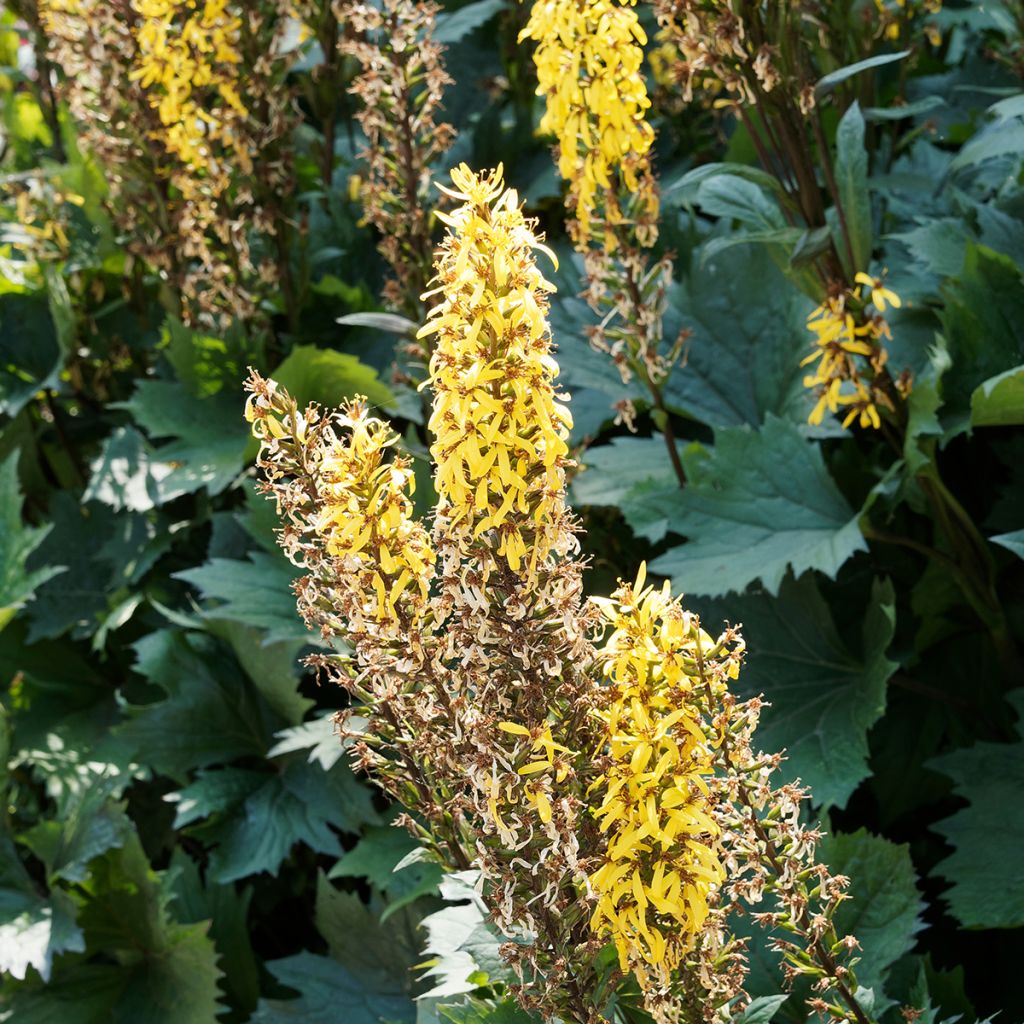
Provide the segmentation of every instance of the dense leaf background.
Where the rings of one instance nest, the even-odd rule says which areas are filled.
[[[309,283],[298,319],[289,325],[281,303],[267,310],[267,330],[191,331],[163,310],[157,277],[127,273],[104,204],[104,178],[62,120],[63,159],[39,107],[18,18],[8,10],[0,28],[4,176],[40,169],[86,199],[70,218],[71,257],[32,277],[0,279],[0,789],[0,1021],[74,1024],[243,1022],[525,1024],[509,999],[495,937],[466,877],[427,864],[370,783],[352,770],[329,720],[343,699],[300,665],[316,643],[294,614],[291,568],[275,547],[273,510],[255,493],[240,388],[247,363],[282,381],[301,402],[366,394],[423,455],[418,397],[390,378],[396,337],[374,328],[384,268],[349,187],[360,139],[351,124],[334,135],[336,170],[326,192],[314,166],[324,127],[309,110],[298,138],[294,200]],[[664,247],[676,255],[666,332],[692,331],[685,358],[665,390],[689,486],[677,487],[658,418],[585,337],[593,315],[577,297],[581,272],[564,239],[562,196],[538,122],[528,54],[514,44],[521,12],[497,0],[450,3],[437,28],[453,79],[445,107],[460,133],[449,160],[504,167],[563,258],[551,317],[565,384],[572,393],[581,468],[572,485],[597,594],[647,560],[710,622],[743,622],[750,652],[739,690],[767,695],[761,744],[789,751],[784,771],[813,787],[815,816],[831,831],[822,855],[853,883],[842,921],[862,942],[861,978],[887,1024],[911,1004],[932,1021],[1023,1017],[1024,770],[1021,638],[1024,634],[1024,109],[1017,78],[985,55],[1012,27],[1009,4],[947,3],[943,45],[916,62],[906,109],[885,107],[894,62],[874,67],[882,107],[852,110],[833,127],[840,185],[855,212],[854,236],[906,301],[893,323],[892,364],[915,373],[907,444],[894,454],[881,439],[805,422],[813,400],[801,385],[810,301],[782,274],[798,247],[741,126],[699,110],[657,113]],[[1005,621],[982,621],[943,560],[922,555],[935,539],[917,471],[931,462],[986,539]],[[753,929],[749,1023],[806,1018],[799,992],[784,998],[776,957]],[[613,402],[638,399],[638,433],[614,424]],[[292,73],[297,95],[304,95],[319,59],[313,52]]]

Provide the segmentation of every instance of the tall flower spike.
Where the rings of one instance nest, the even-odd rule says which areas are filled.
[[[455,190],[444,190],[462,205],[441,219],[452,228],[439,251],[435,291],[443,296],[418,336],[436,335],[436,346],[429,368],[434,400],[429,426],[436,437],[430,451],[437,464],[438,518],[464,555],[480,539],[486,540],[510,571],[529,583],[552,550],[567,550],[564,480],[571,415],[557,400],[553,382],[557,372],[546,318],[547,294],[554,289],[534,264],[533,250],[549,251],[538,241],[518,205],[517,193],[504,189],[501,168],[482,178],[463,165],[451,173]]]
[[[626,218],[641,226],[647,245],[655,238],[658,201],[656,187],[650,172],[649,151],[655,135],[644,115],[650,104],[641,67],[646,36],[632,5],[636,0],[536,0],[520,39],[532,39],[538,44],[534,58],[538,75],[538,94],[546,97],[546,108],[539,129],[556,137],[559,147],[559,172],[569,183],[576,216],[575,237],[582,249],[594,241],[608,250],[616,247],[610,227]],[[628,210],[620,210],[620,192],[627,197]]]
[[[598,601],[612,631],[597,655],[609,685],[610,700],[600,714],[605,725],[611,764],[592,786],[601,802],[593,809],[608,840],[604,861],[589,877],[598,900],[590,925],[615,943],[622,971],[633,970],[644,990],[665,986],[703,928],[709,911],[709,896],[725,878],[716,850],[719,827],[709,814],[709,792],[706,777],[712,775],[714,756],[705,734],[700,706],[693,698],[699,684],[696,651],[708,658],[725,656],[737,675],[743,647],[719,648],[671,595],[667,581],[662,590],[644,586],[646,569],[642,566],[635,585],[622,585],[610,599]]]

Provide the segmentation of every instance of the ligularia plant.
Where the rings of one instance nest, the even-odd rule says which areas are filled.
[[[659,1021],[727,1019],[745,1004],[743,940],[731,932],[745,905],[756,905],[758,923],[779,930],[788,974],[808,974],[815,982],[814,1005],[840,1020],[868,1021],[847,956],[857,942],[836,935],[831,919],[847,884],[813,860],[818,833],[800,823],[800,787],[771,788],[767,779],[782,757],[760,755],[751,744],[761,701],[738,702],[728,687],[741,668],[745,645],[735,628],[712,637],[667,589],[647,586],[644,572],[606,599],[585,599],[575,520],[565,501],[570,415],[557,388],[558,371],[546,314],[551,286],[536,263],[536,253],[550,257],[498,170],[478,175],[463,164],[453,172],[447,235],[436,256],[431,312],[420,335],[433,338],[429,380],[436,506],[430,524],[415,519],[411,497],[415,476],[393,430],[358,399],[335,411],[299,407],[282,388],[252,372],[246,414],[261,445],[262,488],[277,501],[282,549],[306,574],[297,584],[299,608],[307,623],[348,651],[310,659],[352,695],[352,710],[340,720],[360,766],[409,811],[399,819],[445,867],[476,870],[492,921],[510,940],[502,947],[518,1002],[548,1018],[587,1024],[606,1018],[637,982],[645,1007]]]

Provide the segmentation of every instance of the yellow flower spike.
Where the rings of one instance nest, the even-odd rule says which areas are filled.
[[[702,657],[710,659],[720,646],[700,630],[667,588],[646,586],[646,565],[641,566],[634,585],[622,585],[612,598],[598,604],[611,630],[598,656],[604,672],[615,683],[610,704],[599,713],[607,730],[611,766],[592,788],[600,792],[593,809],[607,838],[606,860],[588,877],[598,901],[590,926],[613,941],[624,967],[640,974],[647,969],[664,982],[693,943],[707,912],[708,895],[724,876],[714,849],[718,829],[708,812],[708,791],[703,777],[712,773],[712,752],[703,732],[698,706],[680,702],[680,694],[700,686],[700,680],[686,673],[685,664],[693,665],[699,647]],[[687,878],[687,898],[683,899],[681,878]]]
[[[483,545],[514,575],[531,584],[551,553],[570,544],[564,498],[564,468],[567,464],[570,416],[555,400],[554,380],[559,369],[551,354],[546,295],[554,289],[535,265],[534,250],[542,248],[522,212],[515,192],[504,188],[500,168],[479,176],[464,164],[452,171],[453,188],[444,191],[463,203],[448,216],[450,228],[435,265],[442,301],[435,305],[419,336],[436,335],[436,347],[430,365],[430,382],[435,398],[429,425],[436,438],[430,449],[437,466],[438,511],[446,524],[446,538],[465,555]]]
[[[528,23],[520,34],[520,41],[530,39],[538,43],[534,57],[538,78],[538,93],[547,99],[539,131],[556,137],[559,145],[559,172],[570,184],[578,225],[576,239],[583,247],[595,242],[611,251],[615,246],[613,232],[608,239],[601,220],[614,212],[605,209],[601,191],[614,190],[616,177],[641,208],[652,227],[657,218],[657,196],[649,172],[649,152],[655,135],[645,116],[650,105],[642,67],[646,37],[633,6],[636,0],[534,0]]]

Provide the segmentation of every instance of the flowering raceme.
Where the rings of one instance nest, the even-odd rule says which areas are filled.
[[[430,366],[434,403],[429,425],[435,437],[430,451],[437,464],[438,515],[445,518],[452,536],[462,538],[465,546],[483,534],[495,534],[498,554],[516,574],[527,563],[528,580],[533,578],[537,567],[558,544],[564,528],[564,468],[571,417],[566,407],[557,402],[553,382],[558,368],[550,353],[550,338],[545,318],[544,295],[555,289],[543,277],[532,258],[532,249],[547,251],[535,238],[520,209],[515,191],[503,189],[500,166],[489,178],[478,178],[464,165],[451,174],[456,191],[444,190],[463,205],[450,215],[438,215],[453,229],[439,251],[436,283],[443,300],[433,308],[419,336],[438,335]]]
[[[213,172],[212,139],[233,146],[245,169],[251,166],[251,154],[240,148],[244,141],[232,127],[232,120],[249,115],[238,94],[241,55],[237,47],[242,20],[227,10],[227,0],[207,0],[200,6],[179,0],[132,0],[132,6],[141,18],[137,32],[138,54],[135,68],[129,77],[140,82],[166,131],[165,140],[168,150],[197,171]],[[198,102],[194,91],[203,87],[215,93],[221,103]]]
[[[432,535],[412,516],[410,463],[393,452],[397,436],[358,400],[327,414],[312,405],[303,410],[276,384],[252,374],[246,415],[261,443],[262,489],[276,498],[284,552],[307,573],[295,586],[306,622],[346,641],[351,655],[317,655],[311,661],[346,688],[355,703],[339,720],[366,715],[365,729],[346,727],[357,763],[411,813],[400,818],[435,859],[448,866],[477,871],[493,924],[512,939],[501,948],[518,980],[509,986],[523,1007],[572,1024],[599,1024],[612,984],[632,973],[657,1024],[676,1022],[699,1006],[708,1020],[723,1017],[743,993],[742,943],[730,938],[727,914],[742,900],[760,901],[770,882],[744,880],[751,851],[764,835],[788,866],[779,894],[795,907],[814,903],[801,885],[812,844],[785,819],[769,833],[732,800],[761,768],[749,744],[759,702],[737,703],[727,685],[738,673],[744,646],[736,629],[712,639],[664,588],[645,587],[644,573],[603,602],[584,600],[575,522],[565,503],[569,416],[554,389],[557,371],[546,314],[549,285],[534,262],[542,244],[498,170],[478,176],[463,165],[453,172],[448,234],[435,262],[438,301],[423,332],[437,337],[431,364],[436,502]],[[757,775],[756,806],[773,815],[772,792]],[[618,968],[599,955],[607,944],[616,948]]]
[[[610,765],[593,785],[603,801],[594,811],[608,840],[605,862],[588,879],[599,897],[590,925],[613,938],[623,972],[632,969],[645,988],[649,973],[664,986],[706,922],[709,895],[725,878],[714,847],[720,828],[710,816],[706,777],[714,773],[714,759],[692,691],[700,685],[695,652],[698,647],[711,659],[716,644],[671,596],[667,581],[662,590],[646,587],[643,566],[636,582],[599,603],[612,631],[599,651],[599,662],[610,685],[611,700],[601,713],[608,735]],[[728,651],[730,675],[738,675],[741,645]]]
[[[538,94],[546,96],[546,108],[539,128],[559,140],[559,172],[570,184],[576,215],[575,238],[584,249],[594,240],[611,250],[616,244],[607,227],[626,216],[643,225],[650,240],[654,238],[658,199],[650,168],[649,151],[655,135],[644,115],[650,104],[641,67],[647,37],[632,6],[636,0],[536,0],[521,38],[537,41],[535,60],[538,76]],[[629,197],[626,212],[619,211],[619,190]]]
[[[881,426],[880,406],[892,411],[895,404],[882,382],[888,379],[883,373],[887,360],[884,339],[891,338],[891,331],[883,315],[888,305],[899,308],[901,304],[899,297],[879,280],[861,272],[856,275],[857,285],[867,287],[868,295],[863,297],[861,286],[829,296],[808,318],[808,327],[814,336],[816,349],[802,361],[801,365],[815,364],[814,372],[804,377],[804,386],[818,390],[818,401],[809,416],[809,422],[816,425],[822,422],[826,411],[833,413],[845,410],[842,426],[846,427],[856,419],[862,428]],[[870,315],[866,309],[869,300],[875,311]],[[867,378],[860,372],[863,364],[869,372]],[[897,382],[897,388],[906,389],[909,384]]]

